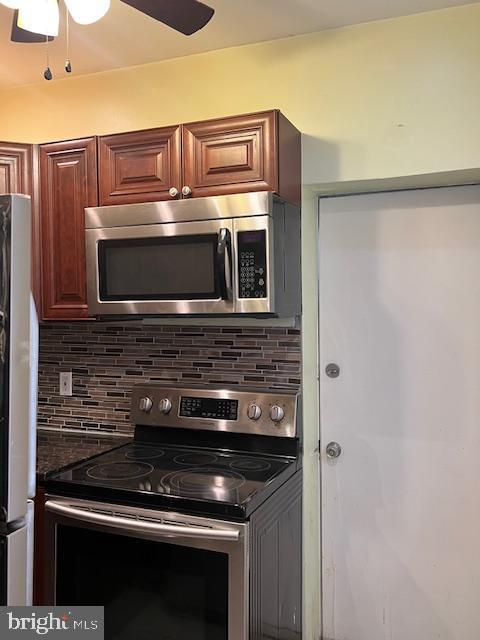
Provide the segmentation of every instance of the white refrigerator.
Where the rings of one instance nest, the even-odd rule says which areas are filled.
[[[38,350],[38,322],[31,292],[31,213],[30,198],[26,196],[0,196],[0,605],[16,606],[32,604],[33,562],[33,498],[35,494],[36,427]]]

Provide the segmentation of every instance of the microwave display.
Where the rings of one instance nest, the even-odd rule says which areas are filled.
[[[179,415],[182,417],[199,418],[210,418],[222,420],[237,420],[238,414],[238,400],[192,397],[185,397],[181,396],[180,411]]]
[[[238,268],[239,290],[239,298],[267,298],[267,291],[266,238],[266,234],[265,230],[257,230],[253,231],[238,232]]]

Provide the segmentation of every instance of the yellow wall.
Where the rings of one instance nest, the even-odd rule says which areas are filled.
[[[348,180],[371,179],[470,168],[480,166],[480,8],[479,4],[229,49],[121,70],[39,84],[0,92],[0,139],[36,142],[136,129],[224,115],[278,107],[306,134],[304,145],[304,181],[311,184]]]

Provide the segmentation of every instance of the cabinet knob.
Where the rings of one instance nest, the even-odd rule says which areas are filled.
[[[178,189],[175,187],[171,187],[169,190],[169,195],[173,198],[175,198],[179,193]]]
[[[182,195],[184,196],[188,196],[192,194],[192,191],[190,187],[185,185],[185,186],[182,187]]]

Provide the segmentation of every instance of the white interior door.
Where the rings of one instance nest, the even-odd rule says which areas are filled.
[[[325,640],[472,640],[480,639],[480,186],[331,198],[320,202],[320,375],[322,479],[323,636]],[[328,460],[324,448],[329,441],[339,442],[343,450],[339,458]],[[340,365],[340,376],[332,379],[324,373],[327,363]]]

